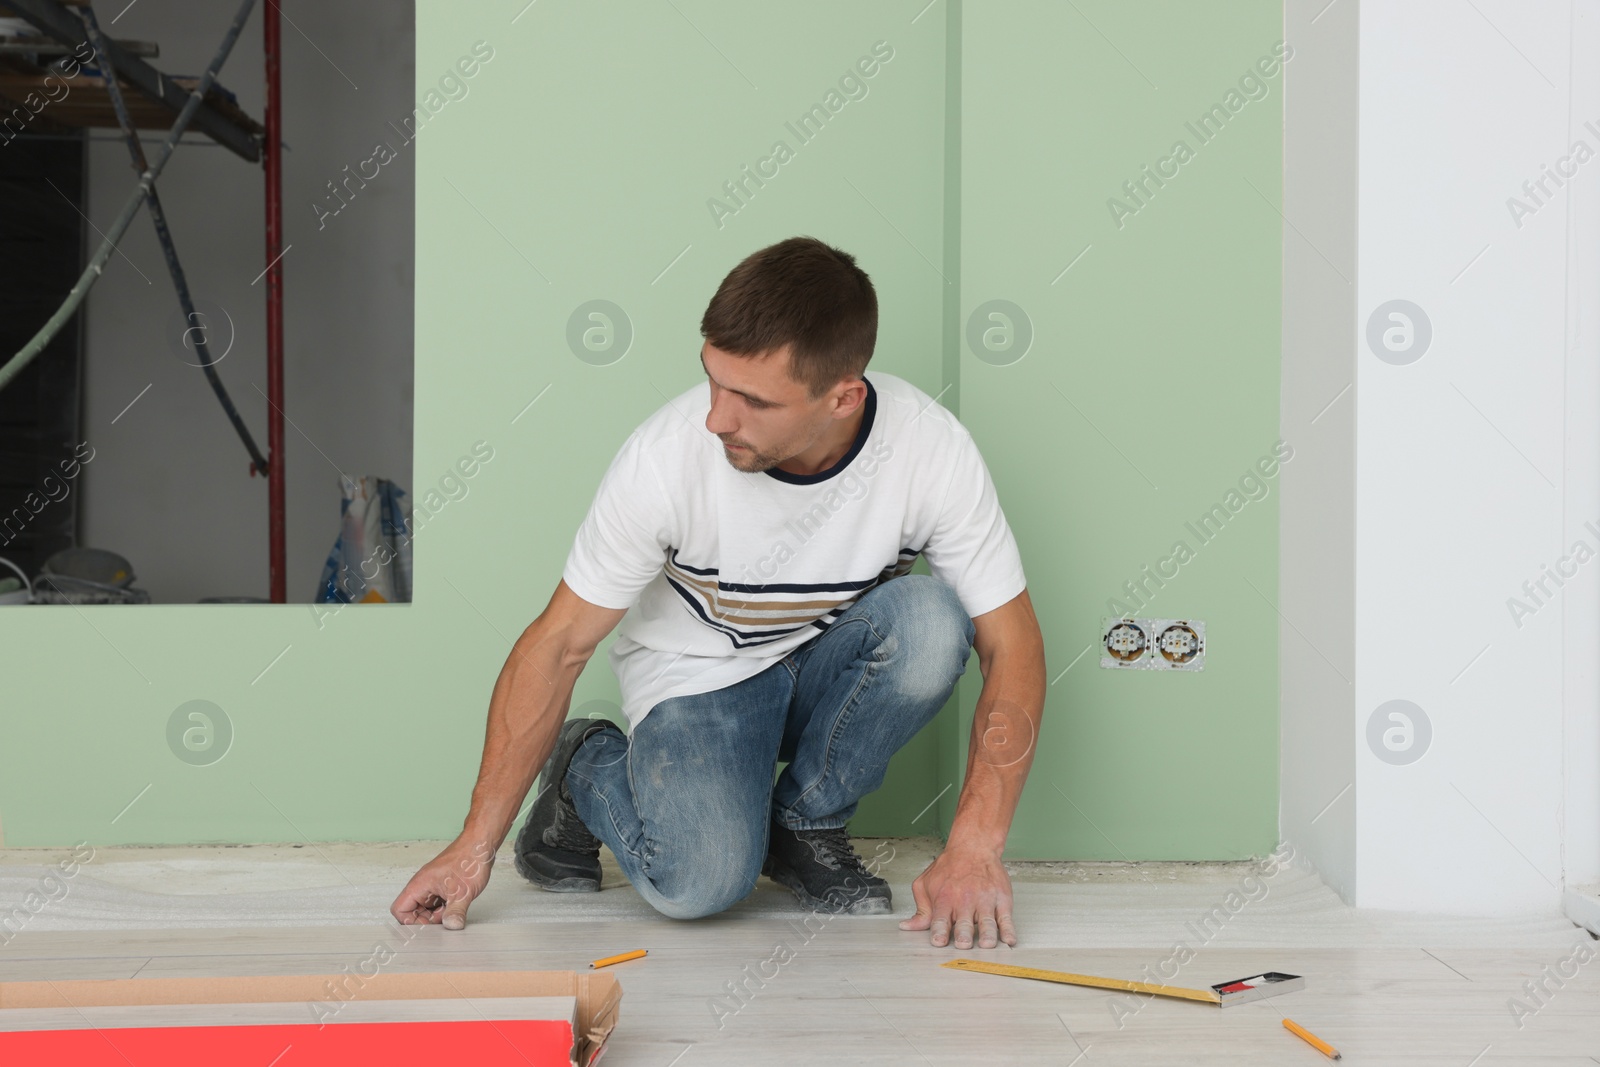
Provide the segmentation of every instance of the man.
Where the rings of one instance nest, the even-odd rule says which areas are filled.
[[[516,642],[492,693],[481,769],[461,836],[412,878],[390,909],[398,921],[461,928],[540,765],[542,788],[515,843],[516,867],[530,881],[552,891],[598,891],[603,843],[640,894],[664,915],[686,919],[717,913],[745,897],[764,872],[806,903],[862,915],[890,911],[890,888],[861,862],[843,829],[862,797],[880,786],[889,761],[946,703],[975,646],[983,678],[962,789],[945,849],[913,883],[916,911],[900,928],[929,931],[932,945],[1016,944],[1010,884],[1000,856],[1032,756],[1046,690],[1043,645],[1014,540],[975,442],[950,413],[903,379],[865,370],[875,345],[878,309],[872,283],[850,255],[803,236],[754,252],[726,276],[703,316],[701,360],[708,378],[652,414],[624,443],[605,474],[548,606]],[[620,681],[628,734],[604,718],[565,720],[574,683],[601,640],[621,622],[610,659]],[[908,574],[919,553],[933,576]]]

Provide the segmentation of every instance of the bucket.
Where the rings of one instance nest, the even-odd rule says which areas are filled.
[[[21,589],[0,591],[0,606],[16,604],[30,604],[33,598],[32,585],[24,571],[9,560],[0,556],[0,563],[9,568],[20,578],[22,584]]]
[[[131,588],[135,577],[132,565],[126,558],[114,552],[86,547],[73,547],[56,552],[45,560],[35,583],[34,603],[95,604],[130,604],[151,603],[147,591]]]

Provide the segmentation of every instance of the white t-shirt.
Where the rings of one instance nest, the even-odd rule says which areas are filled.
[[[897,376],[869,371],[862,419],[853,448],[832,467],[812,475],[739,471],[728,463],[720,440],[706,428],[710,383],[700,382],[652,414],[624,442],[604,476],[566,561],[562,578],[579,597],[604,608],[627,609],[608,657],[619,680],[625,715],[635,726],[660,700],[721,689],[759,673],[823,632],[868,589],[909,572],[918,553],[926,556],[931,574],[952,587],[968,615],[975,617],[1007,603],[1026,588],[1021,558],[983,459],[965,426],[924,392]]]

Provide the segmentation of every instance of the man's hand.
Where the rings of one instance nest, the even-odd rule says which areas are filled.
[[[913,917],[900,923],[900,930],[931,930],[930,943],[937,947],[948,945],[953,928],[956,948],[972,948],[975,930],[980,948],[994,948],[1000,940],[1013,948],[1017,941],[1012,915],[1012,896],[1009,876],[997,854],[977,849],[946,848],[914,881],[912,887],[917,909]]]
[[[457,930],[465,928],[467,907],[486,888],[495,858],[493,847],[486,840],[469,841],[459,837],[413,876],[391,906],[391,914],[402,924],[442,924],[446,929]]]

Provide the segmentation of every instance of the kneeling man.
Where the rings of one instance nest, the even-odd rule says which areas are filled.
[[[1044,650],[1015,541],[973,438],[948,410],[902,378],[865,370],[875,347],[878,308],[872,282],[850,254],[799,236],[753,253],[724,278],[701,321],[704,382],[672,399],[631,433],[606,471],[548,606],[516,642],[492,693],[481,769],[461,836],[412,878],[390,909],[399,921],[460,928],[538,770],[542,787],[515,842],[516,869],[533,884],[558,892],[599,890],[603,843],[641,896],[666,916],[689,919],[719,912],[745,897],[764,873],[811,906],[859,914],[890,912],[890,889],[854,852],[845,829],[861,798],[881,786],[889,761],[945,704],[975,647],[983,677],[962,789],[945,849],[912,884],[917,911],[901,928],[929,931],[932,945],[1016,944],[1011,887],[1000,857],[1037,739],[1045,692]],[[621,623],[609,657],[619,680],[629,732],[602,718],[565,720],[575,682],[600,642]],[[922,554],[932,576],[908,573]]]

